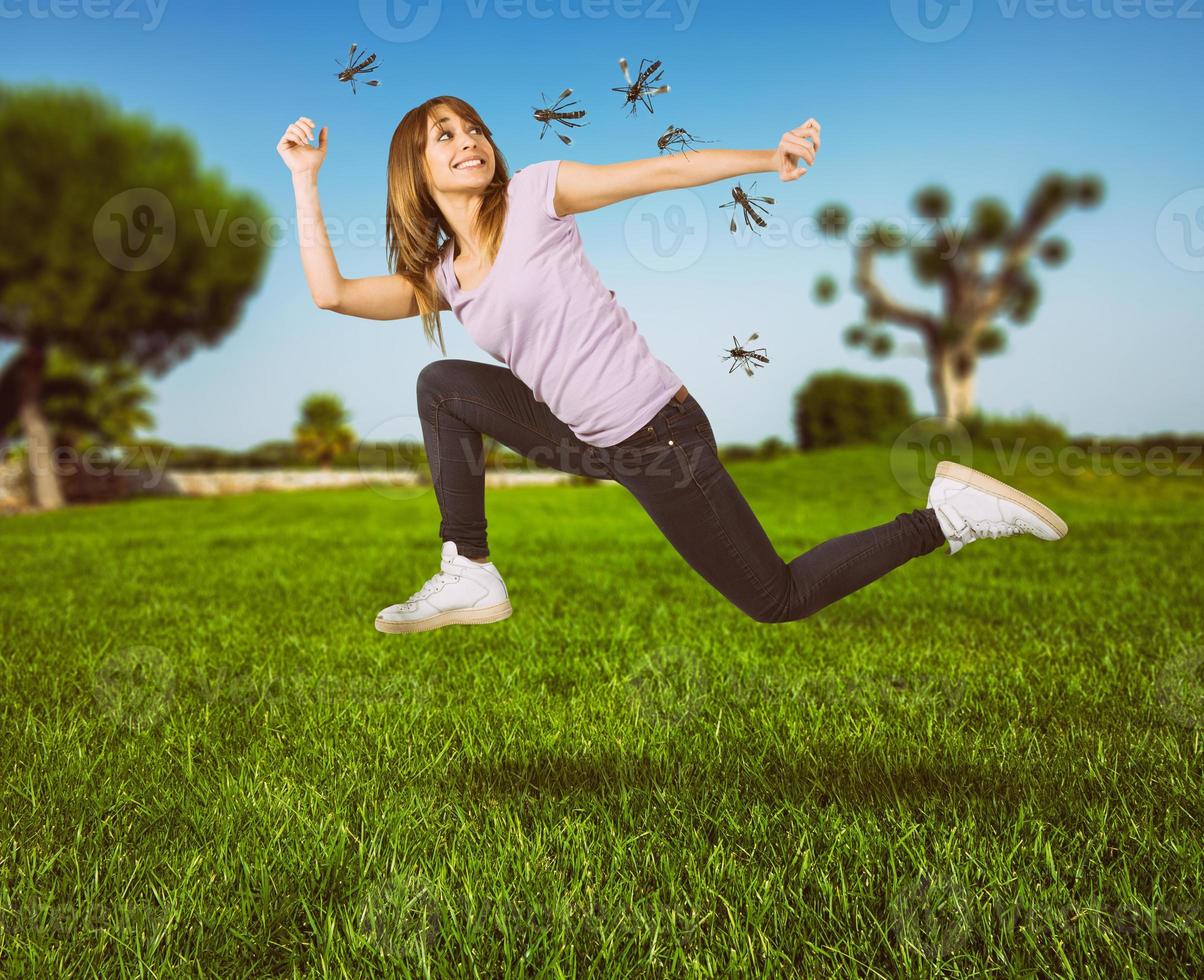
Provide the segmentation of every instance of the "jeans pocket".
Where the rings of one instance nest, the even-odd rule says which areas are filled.
[[[621,442],[611,447],[607,447],[609,451],[630,450],[640,450],[651,446],[658,445],[660,441],[654,426],[650,424],[641,428]]]
[[[696,431],[706,444],[717,457],[718,449],[716,440],[709,420],[705,419],[695,426]]]

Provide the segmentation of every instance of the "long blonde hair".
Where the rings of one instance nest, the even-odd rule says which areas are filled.
[[[477,215],[475,228],[482,241],[483,252],[492,262],[500,249],[507,205],[508,167],[483,120],[472,106],[455,96],[437,96],[408,111],[395,129],[390,146],[387,171],[386,256],[391,272],[403,276],[414,288],[426,338],[431,343],[437,334],[441,351],[446,355],[439,313],[439,291],[434,271],[455,237],[430,192],[426,155],[428,132],[440,109],[447,109],[462,118],[468,126],[478,126],[494,152],[495,170]]]

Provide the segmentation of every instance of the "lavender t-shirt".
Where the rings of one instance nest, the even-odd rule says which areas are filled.
[[[512,174],[508,187],[508,206],[501,247],[485,280],[476,289],[460,290],[453,268],[453,244],[449,241],[437,271],[437,281],[452,310],[476,344],[506,366],[584,443],[598,447],[612,446],[630,436],[656,414],[683,384],[675,372],[653,355],[625,308],[615,300],[584,253],[575,215],[556,216],[553,204],[559,159],[530,164]]]

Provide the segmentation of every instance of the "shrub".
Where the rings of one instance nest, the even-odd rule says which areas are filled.
[[[897,380],[868,378],[841,371],[814,374],[796,398],[795,427],[798,445],[804,450],[848,444],[889,441],[909,425],[912,415],[910,399],[906,388]]]
[[[1069,436],[1061,426],[1035,413],[1013,418],[990,416],[978,411],[961,419],[961,423],[975,446],[993,447],[997,444],[1004,446],[1043,446],[1059,448],[1069,443]]]

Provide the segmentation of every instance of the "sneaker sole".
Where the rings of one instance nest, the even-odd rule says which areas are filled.
[[[939,461],[936,468],[936,476],[943,476],[980,489],[1018,504],[1030,510],[1055,531],[1059,539],[1065,537],[1068,532],[1068,525],[1050,509],[1026,494],[988,475],[963,465],[950,461]]]
[[[380,632],[395,634],[427,631],[448,625],[461,624],[466,625],[485,624],[504,620],[512,614],[511,604],[506,600],[499,604],[479,609],[465,609],[451,610],[425,619],[408,622],[398,622],[376,618],[375,627]]]

